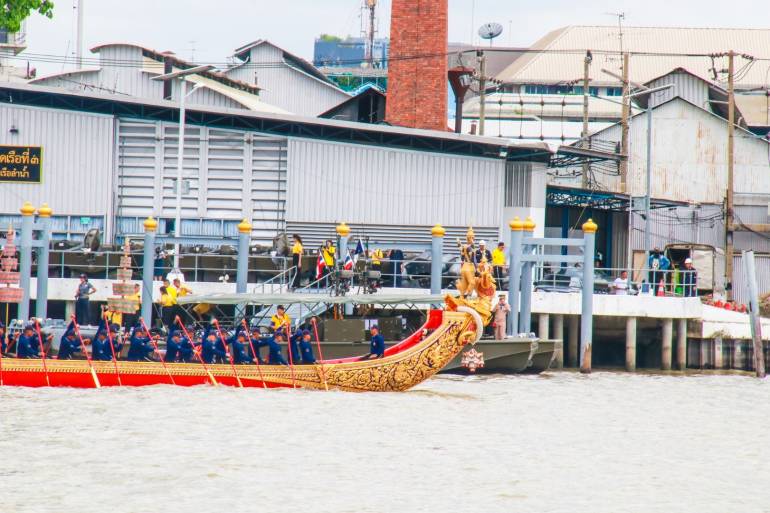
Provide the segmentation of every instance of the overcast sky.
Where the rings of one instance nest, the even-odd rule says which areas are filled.
[[[219,0],[212,2],[196,0],[85,0],[85,49],[98,44],[117,41],[138,43],[158,50],[172,50],[182,57],[208,63],[221,63],[240,45],[264,37],[306,59],[312,59],[313,41],[317,34],[356,35],[360,33],[360,0]],[[618,20],[610,13],[625,12],[625,24],[631,26],[650,25],[770,28],[770,10],[766,1],[742,0],[731,2],[712,0],[626,0],[600,1],[550,0],[546,2],[527,2],[515,0],[450,0],[450,41],[468,41],[482,23],[495,20],[505,26],[497,45],[528,46],[550,30],[569,24],[615,24]],[[55,12],[53,21],[34,15],[27,25],[28,53],[61,56],[74,54],[75,28],[73,0],[54,0]],[[387,35],[391,0],[380,0],[380,35]],[[63,64],[37,62],[32,64],[44,73],[61,71]]]

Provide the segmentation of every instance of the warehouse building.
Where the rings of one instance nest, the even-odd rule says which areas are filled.
[[[300,233],[312,244],[330,236],[336,223],[347,221],[355,234],[383,244],[425,246],[429,241],[429,227],[441,222],[448,230],[447,244],[472,225],[479,236],[494,240],[507,233],[507,221],[514,215],[533,215],[540,230],[544,222],[546,170],[555,153],[543,144],[512,144],[498,139],[230,109],[192,106],[188,109],[182,194],[182,234],[202,244],[216,245],[237,234],[236,224],[245,217],[252,222],[254,241],[268,243],[279,233]],[[103,230],[103,242],[118,241],[142,234],[141,221],[151,215],[159,219],[160,239],[173,233],[179,107],[176,102],[77,92],[39,86],[3,84],[0,88],[0,143],[7,149],[42,153],[39,176],[15,177],[0,187],[0,224],[15,220],[22,201],[48,202],[54,210],[54,237],[78,239],[91,228]]]

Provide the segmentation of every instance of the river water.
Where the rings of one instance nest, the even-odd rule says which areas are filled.
[[[589,376],[564,372],[539,376],[437,377],[406,393],[380,394],[200,387],[192,388],[159,387],[89,390],[0,388],[0,512],[72,512],[76,513],[181,512],[486,512],[751,512],[770,511],[770,452],[765,434],[770,416],[770,383],[741,376],[664,376],[597,372]]]

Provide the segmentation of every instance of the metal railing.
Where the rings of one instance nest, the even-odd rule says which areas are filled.
[[[690,281],[690,277],[695,272],[682,269],[664,270],[617,268],[595,268],[594,277],[594,292],[598,294],[634,295],[644,294],[657,296],[680,297],[693,297],[698,295],[697,273]],[[544,265],[535,268],[535,289],[548,292],[577,292],[582,290],[582,269],[572,266],[564,267]],[[624,280],[620,279],[623,273],[627,273]]]

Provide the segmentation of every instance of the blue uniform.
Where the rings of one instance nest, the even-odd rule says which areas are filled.
[[[228,340],[228,344],[232,345],[232,352],[235,364],[248,364],[252,363],[252,359],[249,355],[246,345],[248,342],[244,343],[239,340],[241,336],[245,341],[246,335],[241,331],[240,331]]]
[[[140,337],[137,333],[138,329],[134,328],[129,339],[130,345],[127,357],[127,361],[141,361],[147,359],[149,355],[154,349],[152,346],[150,339],[145,336]]]
[[[183,341],[180,332],[172,330],[169,331],[166,343],[166,351],[164,359],[167,362],[175,362],[181,356],[182,348]],[[174,340],[176,336],[178,339]]]
[[[290,361],[296,364],[300,363],[302,357],[298,345],[302,337],[302,332],[298,331],[291,337],[289,343],[291,351],[291,357]]]
[[[39,341],[37,335],[26,336],[22,334],[17,341],[17,358],[39,358]]]
[[[61,338],[58,353],[58,359],[71,359],[73,353],[80,351],[81,348],[74,329],[74,323],[71,321]]]
[[[299,343],[299,347],[301,354],[302,362],[306,364],[313,364],[316,362],[313,351],[312,347],[312,343],[303,339]]]
[[[370,344],[370,353],[375,356],[379,358],[384,356],[385,347],[385,343],[384,338],[381,334],[377,333],[376,335],[372,336]]]
[[[201,345],[201,356],[204,362],[208,364],[213,364],[217,362],[217,360],[224,360],[226,357],[226,351],[222,350],[223,342],[220,340],[208,338],[212,335],[210,328],[207,328],[204,334]]]
[[[194,346],[192,342],[185,336],[183,336],[180,341],[180,348],[179,352],[180,360],[183,362],[189,363],[195,361]]]
[[[269,348],[269,352],[268,363],[273,364],[288,365],[282,354],[281,346],[274,340],[276,339],[272,336],[267,336],[259,339],[257,346],[262,347],[266,346]]]

